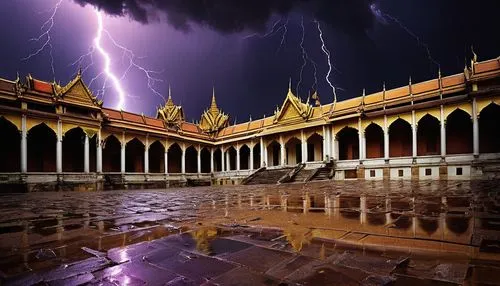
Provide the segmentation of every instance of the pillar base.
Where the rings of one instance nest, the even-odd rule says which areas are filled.
[[[419,178],[419,167],[415,165],[412,165],[411,168],[411,180],[418,180]]]
[[[447,164],[443,163],[441,163],[439,167],[439,179],[442,180],[447,180],[448,176],[448,168]]]
[[[360,179],[365,179],[365,167],[362,165],[360,165],[357,169],[357,177],[358,181]]]

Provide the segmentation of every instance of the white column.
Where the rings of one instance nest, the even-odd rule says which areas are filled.
[[[22,115],[21,128],[21,165],[20,163],[22,173],[26,173],[27,171],[27,132],[26,115]]]
[[[253,170],[254,168],[254,164],[253,160],[254,156],[254,146],[252,146],[250,147],[249,166],[249,170]]]
[[[440,144],[441,156],[443,159],[446,155],[446,127],[445,122],[446,120],[444,116],[444,108],[442,104],[440,107]]]
[[[102,148],[101,135],[101,131],[99,130],[95,136],[96,136],[96,172],[98,173],[102,173]]]
[[[387,117],[388,116],[384,115],[384,159],[387,160],[389,159],[389,128],[387,122]]]
[[[84,171],[85,173],[89,173],[90,172],[89,167],[89,138],[87,134],[85,132],[84,139]]]
[[[307,146],[307,141],[305,137],[305,135],[303,131],[301,131],[301,140],[302,158],[302,163],[306,163],[308,161]]]
[[[284,142],[283,137],[281,134],[279,139],[280,143],[280,164],[281,166],[285,166],[285,161],[286,153],[285,146]]]
[[[181,173],[184,174],[186,173],[185,164],[186,166],[185,162],[186,148],[184,144],[182,144],[182,148],[181,163]]]
[[[412,157],[415,158],[417,157],[417,126],[415,110],[412,110],[412,150]]]
[[[264,167],[265,163],[264,145],[264,144],[262,136],[260,139],[260,167]]]
[[[358,127],[359,145],[359,157],[360,161],[365,159],[366,158],[365,155],[366,152],[365,147],[365,135],[362,126],[361,118],[359,118],[358,121]]]
[[[329,158],[328,154],[327,145],[328,147],[327,140],[328,136],[327,138],[326,130],[325,126],[322,126],[323,142],[321,143],[323,143],[322,147],[323,151],[323,155],[321,160],[324,161],[325,161],[328,155]]]
[[[164,173],[167,174],[168,174],[168,149],[165,149],[164,156]]]
[[[62,142],[63,138],[62,133],[62,122],[59,120],[57,123],[57,133],[56,152],[56,172],[58,173],[62,173]]]
[[[125,160],[126,158],[126,144],[124,140],[122,140],[121,145],[121,162],[120,169],[122,174],[124,174],[126,170]]]
[[[145,173],[149,173],[149,146],[147,146],[145,147],[144,156],[144,171]]]
[[[241,160],[240,155],[240,148],[239,143],[237,143],[236,150],[236,170],[240,171],[240,164]]]
[[[332,157],[334,160],[338,160],[338,147],[337,149],[338,144],[335,133],[333,124],[332,126],[331,124],[331,144],[330,148],[332,153],[331,152]]]
[[[225,153],[224,148],[225,147],[221,146],[221,171],[224,172],[225,170]]]
[[[474,113],[472,114],[473,126],[473,155],[475,156],[479,156],[479,126],[478,121],[477,104],[475,96],[472,103],[473,105],[472,112]]]
[[[212,147],[210,150],[210,172],[213,173],[214,173],[215,170],[214,165],[214,150]]]
[[[229,152],[229,147],[228,149],[225,155],[226,155],[226,169],[227,171],[231,171],[231,160]]]
[[[201,146],[198,146],[197,153],[197,173],[200,174],[201,172]]]
[[[268,154],[267,145],[263,145],[264,162],[264,164],[267,168],[268,166]]]

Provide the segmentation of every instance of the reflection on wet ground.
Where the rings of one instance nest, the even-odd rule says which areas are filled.
[[[451,283],[500,284],[496,274],[500,267],[500,182],[360,182],[356,181],[334,182],[329,181],[304,184],[186,188],[180,189],[95,192],[8,194],[0,195],[0,270],[4,281],[25,285],[41,282],[108,284],[185,284],[215,283],[224,284],[263,284],[296,283],[313,285],[333,281],[339,285],[382,284],[438,285]]]

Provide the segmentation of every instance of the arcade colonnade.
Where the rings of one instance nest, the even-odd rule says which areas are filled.
[[[130,134],[107,131],[105,126],[93,132],[76,127],[65,131],[61,121],[28,126],[26,116],[22,115],[20,125],[5,117],[0,117],[0,130],[5,137],[0,143],[0,154],[4,159],[0,164],[0,173],[14,172],[29,173],[33,172],[80,173],[132,173],[195,174],[253,170],[264,166],[268,167],[294,165],[299,163],[322,162],[333,160],[339,163],[352,162],[359,165],[377,159],[390,160],[400,158],[416,158],[439,157],[442,161],[451,156],[470,155],[477,157],[484,154],[500,153],[500,107],[496,102],[477,103],[474,97],[469,106],[465,103],[458,106],[439,106],[433,109],[396,115],[385,115],[377,117],[359,117],[355,120],[335,122],[299,130],[289,130],[278,134],[258,135],[252,139],[203,144],[171,138],[154,137],[147,134]]]

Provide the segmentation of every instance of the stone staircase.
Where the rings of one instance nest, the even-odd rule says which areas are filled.
[[[314,171],[309,178],[308,181],[316,181],[327,180],[331,179],[333,174],[332,169],[331,167],[322,167],[320,168],[314,170]]]
[[[287,168],[273,169],[263,169],[256,172],[242,182],[242,184],[248,185],[269,184],[275,184],[284,176],[292,170],[295,168],[285,167]]]
[[[289,183],[298,182],[305,182],[309,177],[313,175],[314,172],[316,172],[316,169],[302,169],[297,173],[296,173],[290,181],[288,181]]]

